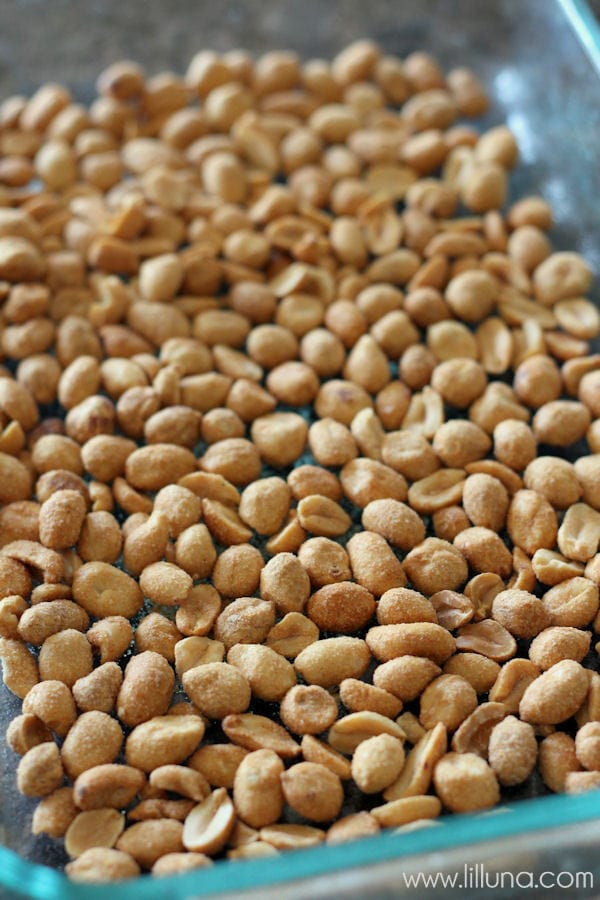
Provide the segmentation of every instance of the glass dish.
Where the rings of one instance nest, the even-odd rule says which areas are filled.
[[[95,75],[112,60],[126,56],[144,63],[150,72],[182,68],[201,45],[222,50],[241,45],[256,53],[275,47],[292,47],[304,56],[330,56],[352,39],[367,35],[379,41],[384,49],[402,56],[414,49],[427,49],[437,56],[444,67],[470,65],[485,83],[494,102],[481,127],[505,121],[514,130],[521,148],[521,164],[510,180],[514,198],[539,192],[553,204],[557,221],[552,237],[557,248],[579,250],[600,273],[597,199],[600,195],[600,169],[597,158],[600,121],[600,31],[589,7],[581,0],[452,0],[368,0],[302,0],[224,0],[219,4],[198,4],[192,0],[176,0],[168,5],[160,0],[104,0],[103,4],[55,0],[41,29],[34,4],[5,0],[0,9],[0,93],[30,91],[48,79],[68,83],[78,99],[89,100]],[[3,742],[0,752],[0,898],[27,897],[49,900],[184,900],[213,895],[230,898],[244,890],[259,898],[438,896],[464,897],[465,888],[412,888],[402,877],[409,873],[463,873],[463,865],[487,864],[488,870],[590,872],[600,885],[598,794],[516,800],[484,815],[444,818],[431,827],[284,855],[278,858],[240,863],[219,863],[211,869],[164,879],[144,879],[105,887],[75,885],[49,866],[62,861],[55,843],[29,835],[33,803],[18,795],[14,783],[16,758]],[[1,687],[0,734],[19,709],[19,701]],[[589,885],[558,892],[573,898],[598,895]],[[493,891],[495,897],[514,896],[511,886]],[[488,893],[470,877],[475,897]]]

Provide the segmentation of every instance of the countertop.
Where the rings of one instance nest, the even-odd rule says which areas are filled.
[[[166,70],[182,72],[195,52],[202,48],[229,49],[238,45],[257,53],[286,46],[295,49],[303,56],[330,56],[354,38],[368,35],[380,41],[385,50],[401,54],[441,42],[438,23],[444,21],[443,40],[448,50],[447,64],[468,63],[471,56],[478,58],[487,45],[511,47],[507,22],[532,30],[532,52],[536,52],[534,31],[536,19],[547,16],[552,0],[428,0],[402,0],[400,7],[391,0],[221,0],[217,3],[206,0],[2,0],[0,7],[0,98],[19,92],[31,93],[43,81],[57,80],[71,87],[79,99],[90,99],[94,76],[107,64],[121,58],[133,59],[146,65],[150,73]],[[600,16],[600,0],[591,0],[591,6]]]

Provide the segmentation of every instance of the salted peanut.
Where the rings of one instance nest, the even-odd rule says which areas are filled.
[[[543,739],[539,746],[539,758],[538,763],[543,782],[551,790],[558,793],[564,792],[567,780],[571,774],[578,772],[581,768],[576,752],[576,744],[572,737],[561,731],[556,731]]]
[[[201,466],[205,472],[221,475],[232,483],[238,485],[243,485],[256,480],[260,473],[260,461],[257,448],[246,440],[241,438],[231,438],[215,443],[209,447],[201,460]]]
[[[142,604],[142,594],[136,582],[123,572],[103,562],[95,561],[83,564],[75,573],[72,586],[73,598],[91,615],[101,618],[108,616],[121,615],[129,618],[139,610]]]
[[[363,741],[356,749],[352,761],[352,777],[361,791],[368,794],[378,793],[385,789],[397,779],[404,765],[405,757],[402,743],[396,738],[387,734],[381,734]]]
[[[466,581],[468,573],[467,564],[461,552],[446,541],[435,538],[427,538],[409,552],[403,562],[403,568],[416,589],[426,594],[431,594],[443,589],[454,590]]]
[[[348,555],[345,549],[337,543],[327,538],[318,537],[309,539],[300,546],[298,553],[298,559],[308,574],[312,584],[319,587],[324,585],[351,579],[351,574]]]
[[[126,569],[134,575],[139,575],[143,569],[162,558],[169,538],[169,522],[165,515],[157,512],[152,514],[148,519],[133,527],[134,523],[128,519],[123,530],[124,541],[123,548],[123,560]]]
[[[419,516],[405,504],[393,499],[379,499],[368,502],[363,511],[362,523],[365,528],[380,535],[392,544],[403,550],[410,550],[424,539],[425,533],[423,524]]]
[[[169,662],[173,662],[175,657],[175,644],[179,641],[181,636],[175,623],[158,613],[150,613],[144,617],[139,624],[135,634],[136,651],[140,654],[145,651],[155,652]]]
[[[105,808],[121,809],[130,805],[134,798],[143,788],[146,780],[144,774],[136,769],[122,764],[110,763],[95,766],[84,771],[76,778],[73,791],[73,798],[76,806],[83,811]]]
[[[87,636],[90,643],[100,654],[100,660],[101,664],[119,659],[129,646],[133,637],[133,630],[128,620],[122,616],[108,616],[94,623],[88,631]]]
[[[435,818],[440,815],[442,808],[441,802],[437,797],[422,795],[413,795],[388,802],[384,805],[373,808],[371,814],[382,827],[396,827],[415,822],[419,822]]]
[[[433,370],[431,374],[431,385],[443,398],[446,403],[458,409],[465,409],[479,397],[485,389],[487,382],[486,374],[481,364],[470,358],[455,357],[439,363]],[[472,272],[467,274],[477,274]]]
[[[210,533],[205,524],[199,523],[188,527],[179,533],[175,546],[175,562],[178,567],[183,570],[194,580],[202,579],[210,575],[217,557]]]
[[[540,456],[528,465],[524,474],[525,487],[542,495],[555,509],[565,509],[578,501],[581,495],[581,488],[577,479],[573,465],[565,460],[551,456]]]
[[[280,776],[285,801],[298,813],[310,821],[325,822],[336,818],[339,813],[343,800],[343,790],[339,777],[326,767],[317,763],[303,762],[294,765]]]
[[[394,499],[400,501],[406,500],[407,494],[407,486],[404,477],[389,467],[375,460],[363,458],[358,458],[347,463],[343,468],[340,474],[340,479],[345,496],[357,506],[363,508],[369,503],[379,499]]]
[[[600,781],[599,773],[595,771],[589,772],[569,772],[566,777],[565,782],[565,792],[569,794],[576,794],[585,792],[596,789]]]
[[[223,643],[227,649],[238,643],[262,643],[275,622],[275,609],[273,603],[259,598],[241,597],[226,606],[217,618],[214,630],[214,637]]]
[[[212,866],[212,861],[209,857],[202,853],[180,852],[172,852],[161,855],[151,867],[151,875],[154,877],[163,877]]]
[[[135,488],[143,490],[152,490],[157,491],[196,469],[196,462],[192,453],[185,448],[170,444],[158,443],[150,446],[139,448],[129,455],[126,461],[125,470],[127,481]]]
[[[546,306],[550,306],[563,299],[574,297],[583,296],[588,292],[592,277],[590,269],[580,255],[570,252],[558,252],[552,254],[538,266],[534,273],[533,282],[535,295],[538,301]]]
[[[496,725],[492,731],[489,742],[489,762],[501,785],[510,786],[522,783],[528,778],[536,764],[538,750],[533,727],[529,724],[509,715]]]
[[[442,424],[434,436],[432,445],[435,453],[449,469],[443,469],[430,475],[413,485],[411,502],[419,502],[423,512],[433,511],[456,502],[461,502],[464,474],[462,468],[481,459],[490,449],[491,441],[482,428],[475,424],[464,420],[452,420]]]
[[[503,720],[508,713],[502,703],[488,702],[480,705],[464,720],[454,734],[451,745],[453,750],[460,753],[474,753],[487,759],[490,736],[497,724]]]
[[[581,663],[589,650],[591,638],[590,633],[577,628],[556,626],[545,628],[532,642],[529,649],[529,656],[533,663],[543,671],[547,670],[557,663],[564,659],[572,659]]]
[[[456,649],[463,651],[470,651],[478,653],[495,661],[504,661],[514,656],[517,648],[515,639],[505,627],[495,620],[486,618],[478,622],[468,624],[460,628],[456,643]]]
[[[445,291],[445,298],[453,311],[461,320],[469,322],[476,322],[488,316],[493,310],[498,294],[498,284],[495,278],[483,270],[473,270],[464,272],[454,277],[448,284]]]
[[[74,792],[72,787],[62,787],[42,798],[34,810],[31,828],[32,834],[46,834],[52,837],[63,837],[79,811],[75,805],[73,797]]]
[[[436,791],[445,807],[453,812],[465,812],[488,808],[495,805],[500,799],[499,785],[494,772],[484,759],[472,753],[459,754],[455,753],[448,753],[436,765],[434,772],[434,783]]]
[[[382,447],[385,435],[381,421],[375,412],[371,409],[366,409],[360,411],[353,419],[351,425],[351,432],[362,455],[366,457],[381,461],[382,455]]]
[[[583,374],[578,389],[578,394],[579,400],[587,406],[593,417],[597,418],[600,410],[597,397],[598,381],[597,369],[592,371]]]
[[[284,728],[270,719],[260,715],[249,713],[237,715],[233,714],[226,716],[222,723],[223,730],[232,742],[249,750],[268,749],[272,750],[284,759],[296,757],[301,749]]]
[[[12,583],[10,589],[5,588],[4,596],[11,594],[19,594],[25,597],[29,596],[30,584],[27,578],[22,575],[24,566],[30,566],[36,573],[40,572],[44,583],[56,584],[62,580],[65,569],[64,558],[57,552],[48,548],[37,542],[26,540],[16,540],[4,545],[0,551],[0,556],[21,563],[22,567],[15,567],[11,562],[7,563],[2,562],[2,568],[10,573]]]
[[[285,768],[279,756],[271,750],[265,749],[249,753],[241,762],[235,774],[233,790],[233,799],[235,810],[242,820],[255,829],[274,823],[281,817],[284,800],[280,779]]]
[[[534,637],[550,625],[550,617],[547,610],[541,600],[526,591],[514,589],[502,591],[495,596],[492,606],[492,617],[506,628],[510,633],[519,638],[530,638]]]
[[[301,612],[310,594],[310,580],[304,567],[297,557],[290,553],[280,553],[273,557],[262,569],[260,573],[260,592],[263,599],[274,603],[279,613],[285,614],[289,612]]]
[[[331,687],[339,684],[346,678],[360,678],[368,666],[370,656],[366,643],[361,639],[349,637],[337,637],[318,641],[309,645],[296,656],[294,663],[294,667],[309,684],[314,684],[324,687]]]
[[[278,654],[293,659],[303,650],[311,644],[317,641],[319,637],[319,630],[315,624],[305,616],[297,612],[289,612],[281,620],[269,630],[265,643]]]
[[[324,586],[311,596],[306,607],[308,616],[321,630],[346,634],[350,634],[359,630],[369,622],[375,610],[375,601],[372,594],[364,588],[351,582],[341,582]]]
[[[528,406],[538,409],[549,402],[557,400],[561,393],[561,381],[560,370],[552,358],[541,353],[537,353],[528,357],[516,367],[513,385],[517,397]]]
[[[150,776],[149,782],[151,786],[159,790],[175,793],[199,802],[206,798],[210,792],[209,785],[200,773],[186,766],[166,765],[154,770]]]
[[[65,549],[77,543],[86,513],[86,505],[81,495],[77,491],[59,490],[43,503],[40,510],[40,517],[39,522],[41,543],[52,549]]]
[[[386,592],[380,599],[377,605],[377,620],[380,625],[387,625],[428,622],[437,624],[437,617],[432,605],[426,598],[419,593],[405,588],[396,588]]]
[[[393,694],[383,689],[356,679],[345,679],[340,686],[340,698],[345,707],[352,712],[360,712],[364,711],[373,712],[391,718],[397,717],[402,708],[402,701]]]
[[[270,554],[276,555],[280,553],[290,553],[297,552],[306,538],[306,533],[300,524],[295,510],[291,510],[283,527],[279,532],[271,537],[265,544],[265,550]]]
[[[462,555],[474,571],[482,573],[491,572],[497,574],[501,577],[508,577],[513,567],[513,561],[510,552],[500,537],[490,529],[476,526],[462,531],[454,538],[454,546]]]
[[[2,598],[21,597],[21,598],[28,597],[31,591],[31,579],[27,570],[23,565],[16,560],[0,557],[0,594]]]
[[[519,704],[519,715],[525,721],[543,725],[560,723],[574,715],[585,700],[589,685],[585,669],[576,661],[568,659],[557,663],[537,678],[527,687]]]
[[[404,655],[390,660],[374,670],[373,677],[374,685],[392,694],[402,701],[407,702],[419,696],[429,683],[440,674],[440,669],[436,664],[427,658],[409,655]]]
[[[54,742],[46,741],[30,748],[22,757],[17,768],[17,787],[23,795],[33,797],[43,797],[55,791],[63,783],[64,773],[58,748]]]
[[[249,544],[239,544],[225,549],[218,557],[212,571],[212,580],[215,587],[222,596],[230,598],[253,594],[258,587],[262,570],[264,566],[264,560],[259,550]]]
[[[77,858],[92,848],[112,848],[123,831],[125,824],[125,817],[115,809],[103,808],[79,813],[70,825],[65,836],[65,848],[70,857]]]
[[[327,497],[316,495],[311,495],[300,500],[297,509],[299,522],[306,530],[319,536],[336,537],[346,532],[350,526],[351,522],[350,518],[339,505]]]
[[[547,499],[535,490],[521,490],[514,495],[511,501],[507,517],[507,529],[512,541],[527,553],[532,555],[537,551],[544,548],[550,549],[555,545],[558,528],[556,515]]]
[[[77,545],[77,551],[83,562],[97,561],[114,563],[120,554],[122,545],[122,537],[119,525],[112,513],[102,510],[98,510],[87,514],[83,522]]]
[[[14,718],[10,723],[6,732],[6,740],[8,744],[14,752],[22,756],[29,750],[42,743],[53,740],[50,732],[41,720],[36,716],[32,714],[23,714]]]
[[[436,764],[444,755],[447,749],[447,737],[446,730],[442,723],[438,723],[433,729],[425,733],[418,741],[410,752],[398,778],[384,791],[384,799],[389,802],[395,801],[407,797],[418,796],[426,793],[429,789]]]
[[[263,460],[270,465],[279,466],[286,466],[291,464],[301,455],[307,439],[308,427],[306,422],[298,413],[288,412],[278,412],[262,416],[253,421],[251,428],[251,437]]]
[[[228,546],[232,544],[245,544],[252,536],[252,531],[246,527],[234,509],[217,500],[203,499],[202,504],[202,511],[204,515],[204,520],[212,536],[220,543]]]
[[[42,601],[24,610],[18,621],[17,631],[19,636],[28,643],[37,646],[42,645],[50,636],[66,629],[83,631],[89,626],[89,618],[84,610],[76,604],[68,600],[59,599],[51,601]]]
[[[406,655],[424,657],[436,663],[443,663],[451,656],[455,648],[455,641],[451,634],[438,625],[430,622],[391,624],[377,626],[369,630],[366,639],[368,647],[378,660],[384,662]]]
[[[469,476],[464,484],[462,500],[464,509],[473,525],[485,527],[497,532],[503,528],[509,506],[509,500],[508,493],[501,482],[491,476],[481,473]]]
[[[286,694],[281,703],[280,710],[280,716],[284,724],[293,732],[300,735],[321,733],[331,726],[337,717],[338,711],[337,704],[331,695],[323,688],[316,685],[305,686],[298,685],[291,688]]]
[[[61,752],[62,761],[65,769],[70,778],[74,779],[84,771],[98,765],[114,762],[121,749],[123,738],[123,734],[120,725],[115,720],[105,713],[96,710],[83,713],[69,730],[64,740]]]
[[[15,695],[23,699],[39,681],[39,674],[36,660],[22,641],[1,637],[0,642],[0,659],[2,663],[2,676],[5,686]]]
[[[293,469],[288,476],[287,481],[295,500],[317,493],[336,501],[342,498],[342,490],[339,482],[334,474],[327,471],[318,466],[310,465],[302,465]]]
[[[221,719],[228,715],[243,712],[249,707],[251,696],[251,690],[249,682],[239,669],[232,665],[220,662],[206,663],[188,670],[183,675],[182,679],[184,688],[199,710],[210,718]]]
[[[242,494],[239,509],[239,513],[242,520],[260,534],[272,535],[279,530],[289,509],[290,501],[290,491],[283,479],[274,477],[257,481],[245,488]]]
[[[326,840],[326,844],[333,844],[344,843],[362,837],[378,833],[380,829],[380,827],[376,819],[369,813],[363,811],[339,818],[327,831]]]
[[[241,762],[249,752],[242,747],[231,744],[213,744],[200,747],[189,760],[189,766],[200,773],[212,787],[223,787],[233,789],[235,774]]]
[[[600,508],[600,496],[598,488],[599,465],[600,457],[597,453],[589,456],[580,458],[575,461],[575,473],[581,485],[583,494],[582,498],[585,503],[597,510]]]
[[[586,562],[596,553],[600,539],[600,513],[585,503],[575,503],[566,512],[558,532],[557,543],[562,553],[571,560]]]
[[[46,638],[41,647],[38,659],[39,672],[42,680],[52,680],[61,681],[70,687],[80,678],[90,674],[93,666],[91,647],[85,635],[74,629],[66,629]]]
[[[540,549],[535,552],[531,561],[532,567],[536,577],[541,583],[549,586],[553,586],[573,577],[577,577],[584,574],[583,565],[565,557],[558,553],[547,549]]]
[[[476,653],[464,652],[453,655],[444,666],[443,673],[459,675],[469,682],[478,694],[486,693],[493,687],[500,673],[500,666],[495,661]]]
[[[348,427],[330,417],[325,417],[310,426],[308,437],[309,446],[317,462],[322,466],[335,467],[342,466],[359,455],[356,442]]]
[[[94,846],[84,851],[74,860],[65,866],[65,871],[71,881],[82,883],[90,882],[95,884],[123,880],[137,877],[140,873],[140,868],[132,857],[127,853],[107,847]]]
[[[168,606],[175,606],[184,602],[189,594],[193,583],[191,577],[177,566],[171,563],[163,562],[155,562],[145,568],[140,575],[139,584],[142,591],[152,602]]]
[[[502,668],[489,694],[490,701],[502,703],[511,714],[518,711],[520,702],[526,689],[541,674],[538,666],[532,661],[524,659],[513,659],[506,663]]]
[[[470,580],[465,587],[464,593],[473,603],[475,608],[474,621],[480,621],[490,616],[494,597],[505,588],[504,583],[500,577],[493,573],[481,573]]]
[[[61,681],[46,681],[32,686],[23,700],[22,712],[26,714],[30,713],[37,716],[48,728],[60,737],[65,737],[76,718],[75,704],[70,689]]]
[[[195,715],[167,716],[156,717],[135,727],[128,736],[124,753],[128,764],[148,773],[162,765],[178,764],[187,758],[197,747],[203,736],[205,728],[204,721],[201,717]]]
[[[357,582],[377,597],[389,590],[396,587],[402,587],[406,581],[401,564],[391,549],[383,536],[373,531],[364,531],[353,535],[347,545],[347,550],[352,568],[352,574]]]
[[[180,679],[186,671],[195,667],[206,663],[223,662],[225,651],[224,645],[219,642],[203,636],[191,636],[178,641],[175,646],[175,666],[177,674]]]
[[[164,657],[150,649],[133,656],[126,667],[123,681],[117,700],[117,713],[122,722],[131,727],[165,713],[170,703],[175,681],[173,671]]]
[[[158,513],[164,515],[168,522],[170,536],[175,539],[186,529],[195,525],[201,516],[202,508],[201,500],[195,493],[180,485],[171,484],[163,488],[157,493],[154,503],[154,514]]]
[[[567,447],[584,437],[591,421],[590,411],[584,405],[576,401],[564,400],[556,400],[542,405],[533,417],[532,426],[534,434],[538,442],[560,447]]]
[[[370,710],[350,713],[337,721],[330,729],[328,735],[328,744],[339,752],[348,755],[352,755],[357,747],[364,741],[375,735],[386,734],[396,737],[399,741],[404,741],[406,737],[401,727],[395,722],[386,716]]]
[[[437,623],[448,630],[451,631],[469,622],[473,617],[475,612],[475,608],[472,602],[463,594],[453,591],[444,590],[435,593],[431,596],[430,601],[435,613]]]
[[[182,837],[183,845],[186,849],[199,853],[213,854],[219,851],[227,842],[235,824],[235,809],[224,788],[218,788],[191,811],[185,820]]]
[[[550,624],[561,626],[581,628],[589,624],[597,613],[598,609],[598,587],[587,578],[575,577],[568,579],[553,587],[544,594],[542,601],[550,616]]]
[[[530,428],[526,423],[512,419],[507,419],[498,423],[493,431],[494,455],[498,460],[516,471],[523,471],[536,456],[536,440]]]
[[[227,662],[239,669],[248,681],[253,695],[263,700],[270,701],[280,700],[284,695],[296,682],[296,677],[292,665],[272,649],[266,646],[237,644],[230,649],[227,655]]]
[[[340,753],[329,745],[311,735],[304,735],[301,743],[302,753],[305,761],[317,763],[326,767],[343,780],[349,780],[351,777],[351,766],[349,761]]]
[[[475,690],[466,680],[459,676],[444,674],[433,680],[425,689],[420,699],[420,720],[423,726],[429,730],[440,722],[445,725],[448,731],[455,731],[464,720],[473,712],[477,705],[477,696]]]
[[[150,869],[159,858],[169,853],[175,853],[183,850],[183,827],[181,823],[172,819],[160,818],[155,820],[143,821],[130,826],[123,832],[116,842],[116,848],[122,852],[129,854],[142,868]]]
[[[577,758],[585,770],[596,772],[600,770],[600,723],[596,722],[588,722],[579,729],[576,735],[575,742],[575,746]]]

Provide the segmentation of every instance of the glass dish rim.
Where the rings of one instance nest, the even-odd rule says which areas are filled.
[[[580,795],[558,795],[518,801],[513,806],[506,804],[483,813],[454,816],[436,821],[436,827],[401,833],[384,833],[354,841],[350,844],[328,845],[326,854],[321,846],[272,858],[246,861],[244,865],[233,865],[227,860],[219,861],[212,868],[156,879],[144,875],[134,880],[94,885],[71,882],[62,872],[27,860],[0,844],[0,886],[27,897],[43,900],[101,900],[110,890],[111,900],[182,900],[292,882],[333,872],[342,868],[355,868],[462,846],[473,845],[598,818],[599,789]],[[577,37],[596,72],[600,77],[600,26],[586,0],[555,0]]]

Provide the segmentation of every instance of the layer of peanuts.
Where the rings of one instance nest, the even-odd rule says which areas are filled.
[[[592,274],[580,255],[551,248],[552,210],[539,196],[506,205],[509,173],[519,158],[514,136],[502,125],[481,133],[463,121],[486,112],[487,98],[474,74],[462,67],[445,74],[424,52],[396,59],[365,39],[346,48],[332,61],[300,61],[293,52],[197,54],[183,79],[170,73],[149,77],[134,63],[116,63],[99,76],[97,99],[86,109],[55,83],[0,105],[0,653],[5,684],[23,703],[7,732],[22,795],[37,799],[31,831],[65,842],[68,876],[81,882],[164,875],[209,866],[214,858],[249,859],[357,837],[495,805],[537,772],[550,791],[577,792],[600,786],[600,676],[597,672],[600,566],[600,359],[589,344],[600,331],[600,315],[588,298]]]

